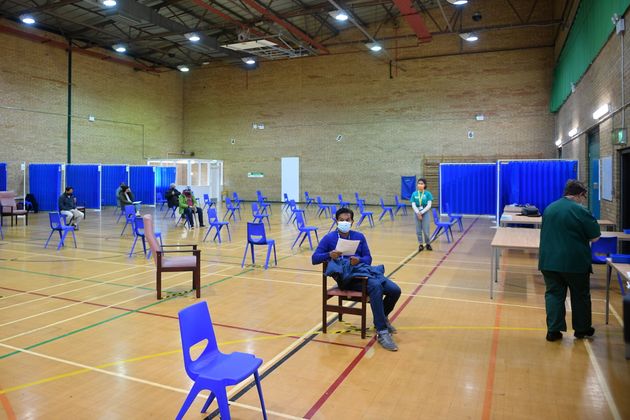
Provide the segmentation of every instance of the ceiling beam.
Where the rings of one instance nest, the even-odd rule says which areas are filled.
[[[392,0],[399,10],[409,25],[414,31],[419,42],[431,42],[432,37],[421,15],[414,8],[411,0]]]

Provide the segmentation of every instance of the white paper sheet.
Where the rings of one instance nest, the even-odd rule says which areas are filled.
[[[339,237],[335,251],[336,250],[342,252],[342,255],[347,256],[355,255],[357,249],[360,242],[359,240],[347,240]]]

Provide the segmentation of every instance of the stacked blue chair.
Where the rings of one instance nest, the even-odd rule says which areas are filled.
[[[349,201],[344,200],[342,194],[338,194],[338,196],[340,208],[345,208],[349,207],[350,203]]]
[[[134,234],[135,237],[129,254],[130,258],[133,254],[138,238],[141,238],[144,253],[148,260],[151,256],[151,248],[147,254],[146,242],[144,232],[144,219],[141,217],[135,217],[133,222]],[[156,239],[160,239],[159,240],[161,248],[163,246],[162,237],[160,232],[154,231],[153,233]]]
[[[248,249],[251,245],[251,250],[252,264],[255,264],[255,256],[254,245],[263,245],[267,246],[267,254],[264,268],[268,269],[269,260],[272,249],[273,249],[275,265],[277,266],[277,259],[276,254],[275,241],[266,237],[265,229],[263,223],[255,223],[247,222],[247,243],[241,267],[244,267]]]
[[[252,209],[253,223],[261,223],[266,219],[268,225],[270,228],[269,215],[265,213],[262,213],[257,203],[253,202],[251,206]]]
[[[208,224],[208,228],[202,242],[205,242],[211,230],[215,227],[216,231],[213,241],[218,238],[218,242],[221,243],[221,237],[220,233],[222,228],[225,226],[227,230],[229,240],[231,241],[231,237],[229,227],[229,222],[225,221],[219,221],[215,208],[208,208],[207,211]]]
[[[160,207],[160,211],[162,211],[165,203],[166,204],[167,204],[167,200],[165,199],[164,198],[162,193],[161,192],[157,192],[156,195],[156,207],[159,203]]]
[[[287,222],[287,224],[291,223],[293,220],[295,223],[297,213],[301,213],[303,216],[305,210],[301,209],[298,208],[296,203],[295,200],[289,200],[289,208],[291,213]]]
[[[389,206],[386,206],[382,197],[380,197],[380,205],[382,209],[382,212],[379,217],[379,221],[383,218],[385,214],[389,213],[390,217],[392,221],[394,220],[393,207]]]
[[[394,213],[396,216],[401,209],[403,213],[403,215],[407,215],[407,204],[403,202],[401,202],[398,195],[395,195],[395,199],[396,209]]]
[[[328,232],[332,231],[333,227],[335,227],[337,224],[337,220],[335,216],[337,210],[336,207],[337,206],[331,205],[330,208],[332,224],[331,225]]]
[[[58,245],[57,250],[64,246],[64,241],[68,233],[71,231],[74,242],[75,248],[77,248],[74,226],[68,226],[66,225],[63,217],[57,212],[49,212],[49,221],[51,232],[45,244],[45,248],[46,248],[52,236],[55,232],[58,232],[60,237],[60,241]]]
[[[226,215],[228,222],[232,217],[236,222],[236,215],[235,213],[238,209],[239,216],[240,218],[240,206],[238,207],[232,204],[232,202],[229,197],[225,197],[226,208],[226,212],[224,216],[223,215],[223,220],[226,220]]]
[[[226,387],[238,384],[253,374],[257,388],[264,420],[267,420],[266,412],[258,370],[262,363],[261,359],[252,354],[237,352],[226,354],[219,351],[207,303],[202,301],[181,310],[178,314],[185,370],[194,383],[176,418],[178,420],[182,419],[200,392],[205,389],[210,390],[210,394],[203,406],[201,413],[205,413],[215,398],[217,398],[221,420],[230,420],[230,410],[227,396]],[[206,347],[196,360],[192,360],[193,348],[202,344]]]
[[[365,210],[363,202],[359,199],[358,205],[360,214],[360,218],[359,221],[356,226],[359,227],[365,218],[367,218],[371,228],[374,226],[373,216],[373,212],[371,211],[367,211]]]
[[[452,224],[450,220],[447,222],[443,222],[441,221],[436,209],[432,207],[432,211],[434,222],[436,228],[433,234],[430,239],[431,243],[439,235],[442,230],[446,234],[447,242],[450,243],[453,236],[451,228]],[[426,218],[426,213],[425,216]]]
[[[305,198],[306,207],[308,210],[308,208],[313,202],[313,200],[309,195],[308,191],[306,191],[304,192]]]
[[[299,245],[300,248],[306,238],[308,238],[311,251],[313,248],[311,234],[311,232],[314,232],[318,243],[319,243],[318,233],[317,232],[318,228],[315,226],[307,226],[304,219],[303,212],[296,212],[296,219],[297,227],[299,232],[291,248],[293,248],[302,235],[302,240]]]
[[[133,233],[133,223],[136,217],[136,213],[135,206],[133,205],[126,205],[124,208],[125,221],[125,225],[124,225],[120,235],[122,237],[128,224],[131,227]]]
[[[463,216],[462,215],[454,214],[451,213],[450,208],[448,203],[444,203],[445,209],[447,214],[449,218],[449,222],[452,224],[456,222],[458,225],[460,233],[461,232],[463,231],[463,225],[462,220]]]

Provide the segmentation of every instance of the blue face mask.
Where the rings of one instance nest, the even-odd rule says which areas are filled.
[[[342,233],[348,233],[350,230],[352,223],[348,221],[339,221],[338,224],[338,230]]]

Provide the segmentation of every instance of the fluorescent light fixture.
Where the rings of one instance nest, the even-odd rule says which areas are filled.
[[[34,18],[30,15],[27,14],[23,15],[22,15],[19,17],[21,21],[25,24],[31,25],[35,23],[36,22]]]
[[[103,0],[102,3],[104,6],[109,7],[115,7],[117,5],[117,1],[115,0]]]
[[[572,129],[568,132],[568,136],[570,137],[574,137],[577,134],[578,130],[578,128],[576,127]]]
[[[254,57],[245,57],[241,59],[245,64],[249,65],[253,65],[256,64],[256,61]]]
[[[479,39],[478,36],[473,33],[460,33],[459,36],[466,41],[471,42],[477,41]]]
[[[562,143],[562,139],[560,138],[558,138],[555,143],[556,147],[561,147]]]
[[[116,44],[111,47],[115,50],[115,51],[119,53],[123,53],[127,51],[126,46],[123,44]]]
[[[348,14],[345,11],[341,10],[335,10],[337,11],[333,11],[329,12],[330,16],[331,16],[336,20],[342,22],[347,21],[349,18]]]
[[[601,106],[592,114],[593,118],[593,119],[598,120],[609,112],[610,108],[609,104],[605,104]]]
[[[374,52],[378,52],[382,50],[382,46],[379,44],[375,42],[371,43],[367,43],[366,46],[367,47],[372,51]]]
[[[200,40],[201,39],[199,35],[196,33],[189,33],[185,34],[185,36],[188,40],[192,42],[196,42]]]
[[[463,5],[468,3],[468,0],[446,0],[450,3],[454,5]]]
[[[178,65],[177,68],[179,71],[184,72],[189,72],[190,68],[186,65]]]
[[[485,119],[485,115],[480,113],[475,115],[475,119],[478,121],[484,121]]]

